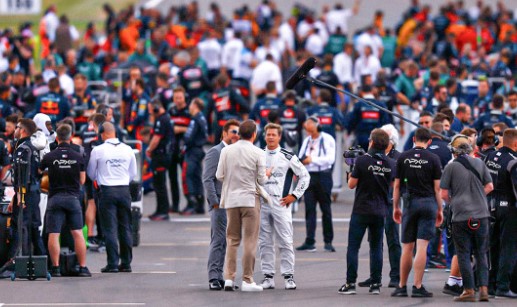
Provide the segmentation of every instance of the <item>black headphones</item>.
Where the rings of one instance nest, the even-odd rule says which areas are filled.
[[[105,132],[103,124],[106,122],[102,122],[99,126],[98,129],[98,133],[99,137]]]
[[[320,132],[322,131],[322,127],[321,127],[319,119],[315,116],[311,116],[307,119],[310,120],[315,123],[316,127],[317,127],[317,131]]]
[[[478,147],[482,147],[483,143],[483,140],[487,137],[489,133],[492,133],[494,137],[494,145],[497,146],[498,146],[500,141],[498,136],[493,128],[487,127],[489,128],[483,128],[479,134],[476,140],[476,144]]]

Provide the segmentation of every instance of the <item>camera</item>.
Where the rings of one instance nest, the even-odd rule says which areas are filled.
[[[345,162],[350,168],[350,172],[352,172],[355,165],[356,158],[365,154],[365,150],[359,145],[355,145],[344,151],[343,156],[345,160]]]

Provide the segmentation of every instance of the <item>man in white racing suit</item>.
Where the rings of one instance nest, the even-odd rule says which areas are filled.
[[[282,134],[282,126],[271,123],[264,127],[267,146],[265,150],[266,158],[266,169],[271,170],[271,174],[264,186],[271,199],[271,205],[261,201],[261,218],[259,240],[259,248],[261,263],[261,269],[265,277],[262,283],[263,289],[274,289],[275,285],[273,277],[275,273],[275,259],[274,238],[276,234],[281,259],[280,266],[281,273],[284,277],[285,289],[290,290],[296,289],[293,275],[295,258],[293,244],[292,212],[289,206],[303,195],[310,182],[310,176],[304,165],[300,162],[297,156],[279,146]],[[296,186],[291,190],[294,175],[298,178]]]

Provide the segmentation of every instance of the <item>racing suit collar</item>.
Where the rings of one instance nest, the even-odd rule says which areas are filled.
[[[270,150],[272,149],[268,149],[266,146],[266,150],[268,154],[275,154],[280,151],[281,147],[279,146],[277,146],[277,148]]]

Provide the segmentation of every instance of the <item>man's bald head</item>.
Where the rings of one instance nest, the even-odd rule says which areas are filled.
[[[100,126],[102,127],[101,132],[101,136],[103,140],[105,140],[116,137],[116,131],[114,125],[110,122],[105,122]]]

